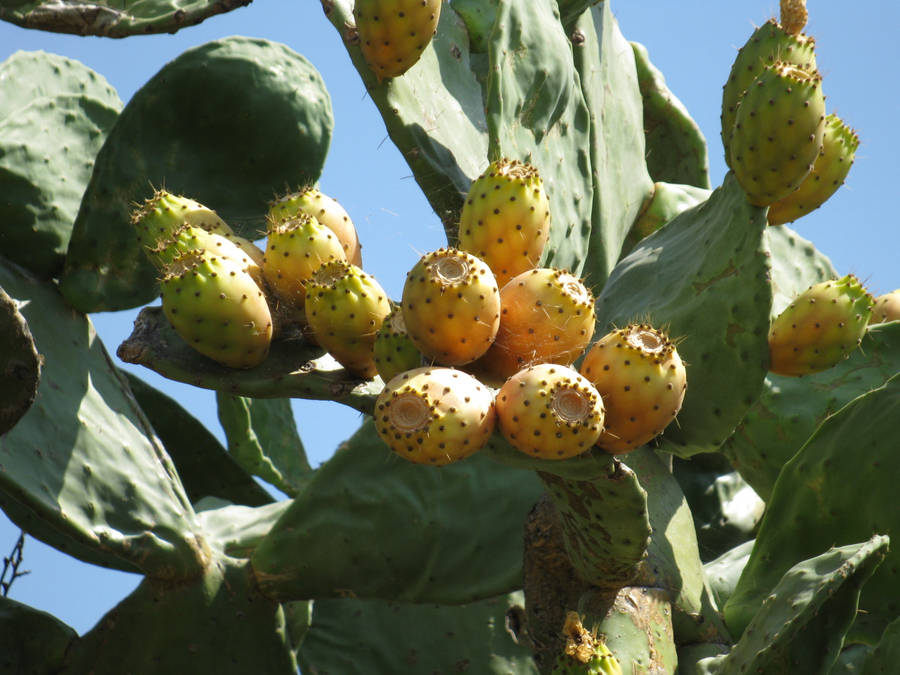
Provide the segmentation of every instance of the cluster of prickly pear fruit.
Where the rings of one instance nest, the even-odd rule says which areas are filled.
[[[442,0],[355,0],[353,10],[360,48],[366,61],[380,80],[402,75],[417,62],[435,34],[440,15]]]

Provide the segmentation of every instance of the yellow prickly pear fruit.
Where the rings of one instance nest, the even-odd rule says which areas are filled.
[[[268,212],[269,220],[277,222],[294,217],[302,213],[315,217],[319,224],[329,228],[337,237],[343,248],[346,260],[357,267],[362,267],[361,246],[356,228],[345,209],[333,198],[312,187],[286,194],[271,204]]]
[[[888,293],[880,296],[875,299],[869,324],[883,323],[886,322],[900,320],[900,288]]]
[[[596,387],[606,406],[605,429],[596,444],[612,455],[629,452],[654,439],[674,419],[681,408],[687,387],[686,369],[673,343],[664,332],[647,324],[632,324],[624,328],[612,331],[596,342],[585,356],[579,371]]]
[[[407,333],[415,346],[428,358],[445,365],[462,365],[474,361],[486,352],[497,334],[500,318],[500,304],[499,291],[493,274],[486,264],[475,256],[454,248],[443,248],[424,255],[408,273],[402,295],[402,309]]]
[[[436,32],[441,10],[441,0],[355,0],[353,10],[361,50],[365,59],[380,81],[385,79],[402,75],[416,63]]]
[[[234,368],[250,368],[262,362],[267,356],[272,336],[272,319],[265,296],[251,276],[243,271],[233,260],[204,253],[192,252],[179,257],[166,266],[161,282],[163,311],[178,334],[194,349],[221,364]]]
[[[549,236],[550,226],[549,200],[537,169],[530,164],[508,159],[502,159],[491,163],[485,172],[472,183],[460,215],[459,232],[459,248],[477,256],[486,262],[493,272],[501,289],[512,277],[537,266]]]
[[[494,397],[492,391],[469,374],[452,368],[434,367],[421,367],[404,372],[391,379],[376,400],[374,417],[378,434],[395,453],[411,462],[441,466],[463,459],[476,452],[486,444],[495,427]]]
[[[158,248],[160,244],[171,239],[177,230],[185,225],[190,225],[216,234],[234,236],[233,230],[211,209],[192,199],[170,193],[165,190],[156,190],[154,195],[133,211],[131,221],[144,248],[151,251]]]
[[[601,397],[589,381],[572,368],[555,364],[538,364],[526,368],[509,378],[496,394],[495,403],[500,429],[503,435],[512,445],[525,454],[545,459],[566,459],[580,454],[592,448],[602,432],[604,420],[604,409]]]

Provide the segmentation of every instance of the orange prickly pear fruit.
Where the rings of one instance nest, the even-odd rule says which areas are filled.
[[[402,75],[416,63],[436,32],[441,10],[441,0],[355,0],[353,10],[361,50],[365,59],[380,81],[385,79]]]
[[[871,317],[869,323],[872,324],[900,320],[900,288],[893,291],[875,298]]]

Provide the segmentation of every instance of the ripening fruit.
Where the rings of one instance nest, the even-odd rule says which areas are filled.
[[[786,376],[800,376],[828,369],[847,357],[860,343],[870,319],[874,300],[854,275],[847,275],[839,279],[815,284],[798,296],[771,324],[768,338],[770,357],[770,372]]]
[[[568,366],[581,355],[593,335],[595,316],[593,295],[578,278],[563,270],[552,268],[537,268],[519,274],[505,285],[500,292],[501,309],[499,330],[490,348],[475,366],[478,371],[495,378],[506,379],[525,367],[538,363],[555,363]]]
[[[562,632],[566,641],[563,653],[559,655],[551,671],[551,675],[624,675],[619,662],[603,640],[597,637],[596,631],[590,632],[583,627],[580,618],[576,612],[568,611]]]
[[[250,368],[262,362],[267,356],[272,336],[272,320],[265,296],[251,276],[241,270],[240,266],[230,259],[197,252],[178,257],[167,266],[161,282],[163,311],[178,334],[194,349],[221,364],[234,368]]]
[[[441,10],[441,0],[354,0],[353,12],[359,39],[359,45],[365,59],[380,81],[403,74],[416,63],[436,32]]]
[[[357,267],[344,261],[331,261],[322,265],[307,283],[305,310],[308,325],[317,343],[325,349],[352,374],[365,378],[373,378],[377,373],[374,360],[373,346],[378,329],[391,310],[390,303],[384,290],[374,278]]]
[[[137,233],[140,242],[145,249],[154,250],[162,243],[170,240],[178,229],[185,225],[190,225],[216,234],[234,236],[234,232],[215,212],[197,201],[162,190],[157,190],[152,197],[148,199],[132,213],[131,221]]]
[[[395,453],[412,462],[440,466],[463,459],[483,448],[495,428],[495,415],[492,391],[469,374],[452,368],[432,367],[420,367],[400,374],[390,380],[376,400],[374,418],[378,434]]]
[[[385,383],[401,373],[423,365],[423,356],[409,337],[407,333],[401,307],[397,306],[392,309],[377,332],[373,348],[375,365],[379,375]]]
[[[443,248],[423,256],[409,272],[404,285],[401,302],[407,334],[424,356],[444,365],[460,365],[472,362],[488,350],[497,332],[500,319],[500,299],[497,284],[488,266],[477,257],[454,248]]]
[[[900,288],[888,293],[880,296],[875,299],[869,324],[883,323],[886,322],[900,320]]]
[[[530,164],[502,158],[491,163],[483,174],[472,183],[460,215],[459,232],[459,248],[475,255],[485,261],[493,272],[501,289],[512,277],[537,266],[549,236],[550,226],[549,200],[537,169]]]
[[[604,420],[603,401],[592,384],[571,367],[555,364],[537,364],[526,368],[509,378],[496,394],[495,401],[499,426],[503,435],[512,445],[525,454],[545,459],[566,459],[580,454],[592,448],[602,432]]]
[[[687,387],[686,370],[674,344],[663,331],[646,324],[632,324],[624,328],[612,331],[596,342],[584,357],[580,371],[596,388],[603,399],[606,410],[605,430],[596,444],[606,451],[615,454],[630,452],[653,439],[674,419],[681,408]]]
[[[302,213],[315,217],[319,224],[329,228],[337,237],[343,248],[346,260],[357,267],[362,267],[361,248],[357,231],[345,209],[334,199],[315,188],[309,187],[283,196],[271,204],[268,213],[269,220],[277,222],[297,216]]]

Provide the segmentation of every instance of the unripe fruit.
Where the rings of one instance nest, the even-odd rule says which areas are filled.
[[[880,296],[875,299],[871,317],[869,321],[870,324],[882,323],[892,321],[900,320],[900,288],[888,293]]]
[[[519,274],[500,290],[501,315],[499,329],[491,347],[475,366],[479,371],[496,378],[506,379],[527,366],[539,363],[571,364],[580,356],[592,337],[595,323],[594,297],[578,278],[563,270],[551,268],[537,268]]]
[[[845,358],[859,345],[871,315],[874,301],[854,275],[847,275],[839,279],[815,284],[801,294],[772,322],[769,333],[770,372],[787,376],[800,376],[817,372],[830,368]]]
[[[555,364],[536,364],[520,371],[508,379],[496,394],[495,403],[499,425],[503,435],[512,445],[525,454],[545,459],[567,459],[587,451],[596,443],[603,429],[604,411],[602,399],[591,383],[572,368]]]
[[[681,409],[687,386],[685,367],[673,343],[664,332],[646,324],[631,324],[625,328],[612,331],[596,342],[584,357],[580,371],[596,388],[603,399],[606,410],[605,429],[597,443],[602,449],[613,454],[629,452],[648,442],[661,433]]]
[[[264,295],[251,276],[241,270],[240,266],[230,259],[199,253],[190,253],[176,259],[166,267],[165,275],[161,281],[163,310],[176,332],[194,349],[219,363],[234,368],[250,368],[262,362],[267,356],[272,335],[272,320]]]
[[[307,321],[316,341],[352,374],[366,378],[373,378],[377,373],[374,361],[373,346],[377,332],[391,308],[386,293],[374,278],[355,266],[343,261],[330,261],[321,266],[307,283],[305,310]]]
[[[423,357],[407,334],[401,306],[393,307],[391,312],[386,318],[377,332],[373,348],[375,365],[379,375],[385,383],[401,373],[423,365]]]
[[[859,139],[855,132],[844,124],[837,115],[831,114],[826,117],[822,149],[815,161],[811,171],[794,192],[770,205],[767,215],[769,225],[778,225],[793,221],[811,212],[823,204],[843,183],[854,161],[855,152],[859,144]]]
[[[164,190],[157,190],[152,197],[148,199],[132,213],[131,221],[136,230],[139,240],[145,249],[154,250],[162,243],[170,240],[178,229],[185,225],[189,225],[222,235],[234,236],[232,229],[212,210],[194,200],[181,196],[175,195]]]
[[[549,236],[550,226],[549,201],[537,170],[534,166],[514,160],[502,159],[491,163],[483,174],[473,182],[461,212],[459,228],[459,248],[475,255],[485,261],[493,272],[500,288],[512,278],[522,272],[537,266]]]
[[[721,135],[725,150],[726,163],[731,166],[730,143],[738,107],[745,92],[759,75],[765,66],[773,66],[776,61],[788,63],[808,72],[812,72],[816,70],[815,47],[815,39],[801,34],[791,34],[780,26],[774,19],[771,19],[755,30],[747,42],[738,52],[723,90],[721,118]]]
[[[796,190],[812,169],[815,161],[821,151],[824,133],[825,107],[820,75],[816,72],[810,73],[790,64],[779,61],[766,67],[746,91],[739,105],[731,138],[731,166],[737,179],[751,203],[757,206],[768,206]]]
[[[322,264],[331,261],[346,261],[344,250],[336,235],[328,228],[320,224],[314,217],[301,213],[296,216],[277,221],[270,221],[267,237],[267,244],[262,269],[269,286],[281,302],[298,309],[304,306],[306,294],[305,284]]]
[[[400,76],[416,63],[436,32],[441,9],[441,0],[354,0],[353,12],[359,39],[359,45],[365,59],[380,81],[388,78]]]
[[[500,318],[500,304],[499,291],[493,274],[485,263],[471,254],[452,248],[443,248],[424,255],[408,273],[402,295],[402,307],[407,333],[418,349],[428,358],[445,365],[460,365],[472,362],[488,350],[497,332]]]
[[[346,260],[357,267],[362,267],[361,248],[357,231],[345,209],[334,199],[315,188],[310,187],[285,195],[270,205],[268,216],[270,221],[278,222],[304,214],[314,217],[319,223],[332,231],[337,237],[343,248]]]
[[[439,466],[463,459],[482,448],[493,432],[496,418],[491,390],[469,374],[452,368],[420,367],[403,373],[391,379],[376,400],[374,418],[378,434],[395,453],[412,462]]]

